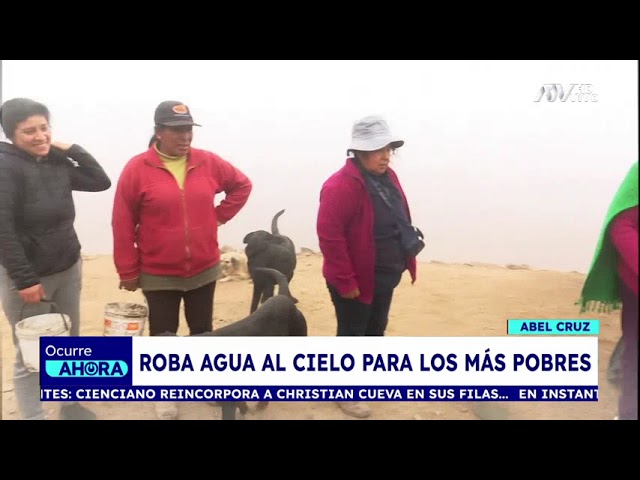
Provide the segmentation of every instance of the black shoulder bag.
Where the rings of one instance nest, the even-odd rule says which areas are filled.
[[[391,202],[385,190],[379,182],[368,177],[368,183],[373,186],[374,190],[378,195],[390,209],[392,213],[397,219],[397,225],[399,229],[402,249],[407,257],[416,257],[422,251],[425,246],[424,240],[424,236],[420,229],[411,225],[407,219],[396,210]],[[391,185],[390,188],[396,188],[395,185]]]

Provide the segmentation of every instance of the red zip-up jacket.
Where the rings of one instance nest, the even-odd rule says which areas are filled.
[[[363,177],[357,166],[348,158],[345,166],[328,178],[321,188],[319,209],[317,220],[317,233],[319,240],[319,246],[323,255],[323,274],[328,283],[335,287],[341,295],[348,293],[358,288],[361,294],[356,300],[366,304],[372,304],[374,291],[375,273],[374,207]],[[411,218],[406,197],[395,172],[389,168],[389,177],[401,193],[409,218]],[[416,258],[408,258],[406,265],[414,284],[417,274]]]
[[[141,272],[156,275],[191,277],[217,264],[221,258],[217,236],[218,222],[225,223],[234,217],[246,203],[252,189],[252,184],[245,174],[215,154],[207,151],[191,148],[188,155],[184,190],[180,188],[174,176],[163,164],[155,149],[152,147],[147,151],[132,158],[123,169],[116,188],[112,217],[114,263],[121,280],[129,280],[139,277]],[[215,195],[224,191],[226,196],[216,208],[214,202]]]

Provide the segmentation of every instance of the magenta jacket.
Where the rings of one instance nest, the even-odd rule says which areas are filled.
[[[335,287],[341,295],[359,288],[360,292],[359,301],[366,304],[372,304],[374,289],[375,244],[374,235],[374,208],[364,178],[356,165],[348,158],[345,165],[326,180],[321,189],[319,210],[317,220],[317,233],[319,240],[319,246],[323,256],[323,275],[328,283]],[[409,208],[404,192],[394,171],[389,169],[389,176],[400,192],[410,218]],[[416,282],[417,270],[416,258],[408,258],[406,265],[411,275],[412,283]]]
[[[639,223],[638,216],[638,205],[622,212],[616,216],[612,223],[610,230],[611,239],[618,253],[619,262],[618,265],[618,272],[619,276],[626,286],[637,296],[638,292],[639,265],[638,228]]]

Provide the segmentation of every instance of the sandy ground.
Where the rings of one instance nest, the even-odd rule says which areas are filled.
[[[407,272],[396,292],[390,314],[388,336],[506,336],[506,318],[579,318],[575,303],[585,275],[575,272],[539,271],[482,264],[446,264],[432,262],[419,265],[418,282],[412,286]],[[619,314],[605,315],[590,314],[581,317],[601,319],[600,352],[600,400],[596,402],[525,403],[521,402],[495,404],[508,419],[612,419],[616,412],[617,392],[606,382],[606,365],[620,333]],[[105,304],[114,301],[142,301],[142,293],[119,291],[111,256],[85,258],[81,334],[103,336],[103,315]],[[321,256],[300,253],[298,266],[291,287],[309,324],[309,335],[335,336],[335,316],[321,274]],[[372,419],[410,419],[416,420],[479,419],[477,404],[442,402],[372,402]],[[246,420],[289,419],[351,419],[330,402],[273,402],[265,411],[247,414]],[[248,280],[218,284],[216,292],[214,314],[214,328],[247,315],[252,285]],[[6,319],[3,314],[0,324],[2,356],[2,419],[19,419],[12,384],[12,366],[15,353]],[[153,403],[91,402],[86,404],[96,412],[99,420],[134,419],[156,419]],[[180,419],[220,419],[220,409],[202,403],[180,403]],[[57,419],[58,403],[44,403],[50,419]],[[178,334],[186,334],[186,326],[183,319]]]

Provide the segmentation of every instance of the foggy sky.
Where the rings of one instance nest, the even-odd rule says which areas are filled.
[[[154,108],[163,100],[180,100],[189,106],[196,122],[193,146],[214,151],[246,173],[255,185],[246,207],[219,232],[219,243],[242,248],[242,239],[249,230],[268,229],[272,215],[285,208],[279,227],[299,247],[318,249],[315,225],[321,182],[344,164],[352,123],[363,115],[380,114],[386,117],[394,133],[406,141],[392,162],[410,202],[414,223],[425,233],[427,245],[419,259],[424,261],[514,263],[549,269],[587,271],[608,203],[630,165],[638,158],[638,62],[634,61],[6,61],[2,61],[2,101],[23,95],[45,103],[52,112],[53,138],[79,144],[91,152],[104,167],[115,185],[103,193],[75,193],[77,213],[76,225],[85,254],[112,253],[111,210],[116,181],[127,160],[146,149],[153,127]],[[590,84],[599,101],[534,101],[542,85],[549,84]]]

